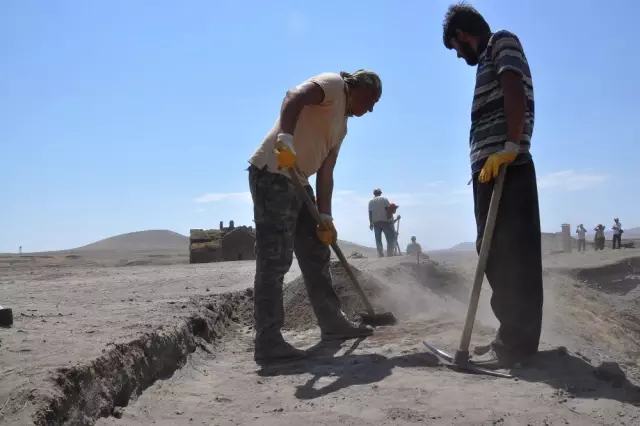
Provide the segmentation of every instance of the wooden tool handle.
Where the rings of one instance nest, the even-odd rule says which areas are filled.
[[[375,312],[371,304],[363,290],[340,248],[337,243],[332,243],[331,246],[352,282],[354,287],[358,293],[367,311],[371,315],[375,315]],[[326,229],[326,226],[318,210],[316,205],[308,194],[301,181],[297,171],[292,167],[289,171],[292,181],[300,197],[301,197],[319,226],[320,226]]]
[[[481,247],[472,290],[469,303],[466,319],[459,346],[458,352],[468,352],[479,301],[483,281],[489,254],[499,207],[500,200],[502,195],[506,172],[506,166],[502,166],[496,179],[493,190],[488,213],[485,225]]]

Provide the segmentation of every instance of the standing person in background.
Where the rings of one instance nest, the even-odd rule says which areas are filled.
[[[422,250],[420,244],[416,242],[416,237],[412,235],[411,239],[411,243],[407,245],[406,252],[407,256],[408,255],[418,256],[422,254]]]
[[[594,228],[595,233],[594,240],[594,248],[596,251],[599,250],[603,250],[605,246],[605,237],[604,232],[605,228],[601,223]]]
[[[374,197],[369,202],[368,208],[370,229],[374,231],[377,251],[379,257],[384,257],[382,238],[382,233],[384,233],[387,244],[387,254],[389,257],[393,256],[395,245],[395,230],[389,218],[389,208],[391,204],[386,197],[382,197],[382,191],[377,187],[373,192]]]
[[[621,247],[621,236],[623,231],[622,230],[621,223],[619,222],[619,218],[615,218],[614,221],[613,229],[612,248],[615,249],[620,249]]]
[[[582,251],[582,252],[586,251],[586,230],[583,225],[584,224],[580,224],[577,228],[576,231],[577,236],[578,234],[577,244],[578,242],[578,252]]]
[[[401,214],[394,218],[395,213],[399,207],[396,203],[391,203],[388,209],[388,214],[392,227],[394,231],[394,248],[393,255],[401,255],[400,247],[398,243],[399,239],[399,221],[401,218]]]
[[[471,66],[477,66],[475,87],[471,109],[471,122],[469,148],[477,233],[476,247],[480,251],[495,181],[501,167],[506,167],[505,181],[486,267],[486,275],[492,290],[491,307],[500,324],[497,334],[491,344],[476,348],[474,362],[488,368],[508,368],[524,361],[538,352],[542,324],[543,300],[541,233],[536,172],[530,149],[534,123],[534,93],[531,71],[521,41],[514,33],[504,30],[493,32],[483,16],[474,8],[464,1],[449,7],[443,23],[443,43],[447,49],[452,49]]]

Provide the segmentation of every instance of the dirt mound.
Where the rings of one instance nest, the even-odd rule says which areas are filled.
[[[585,269],[579,269],[575,271],[576,277],[578,280],[586,282],[588,286],[609,294],[625,295],[636,288],[640,283],[640,258],[629,258],[613,264]]]
[[[285,323],[284,328],[290,330],[294,329],[301,330],[312,328],[316,326],[316,319],[309,301],[303,277],[301,276],[285,285],[284,292]],[[334,287],[340,299],[343,311],[352,319],[359,320],[359,313],[365,311],[365,307],[353,287],[348,276],[339,261],[332,261],[330,267]],[[364,273],[359,269],[351,265],[352,270],[372,303],[376,308],[380,294],[383,290],[384,286],[370,274]]]
[[[119,251],[142,250],[146,251],[157,250],[174,250],[187,251],[189,244],[189,238],[183,235],[169,230],[148,230],[144,231],[134,232],[113,236],[72,250],[73,252],[102,251]]]
[[[418,266],[415,260],[404,257],[387,258],[381,267],[370,266],[362,269],[350,263],[353,271],[377,312],[391,311],[401,320],[414,319],[428,313],[449,311],[451,307],[448,302],[452,299],[456,303],[466,302],[468,294],[464,278],[456,271],[436,262],[424,261]],[[316,320],[308,298],[303,278],[301,276],[286,285],[284,289],[285,329],[294,330],[302,330],[316,327]],[[330,267],[334,287],[340,299],[343,311],[352,319],[359,320],[359,314],[365,311],[364,305],[354,289],[346,272],[338,261],[332,261]]]

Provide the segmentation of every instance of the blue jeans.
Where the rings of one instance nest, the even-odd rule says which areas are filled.
[[[377,252],[378,250],[379,257],[384,257],[382,239],[382,233],[384,233],[387,244],[387,256],[393,256],[394,250],[396,243],[396,236],[394,227],[390,221],[379,221],[374,223],[374,230]]]

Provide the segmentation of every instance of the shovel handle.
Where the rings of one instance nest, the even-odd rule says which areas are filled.
[[[313,217],[319,226],[326,230],[324,222],[315,204],[305,189],[300,179],[298,172],[295,168],[290,168],[289,173],[294,186]],[[337,243],[332,243],[331,246],[352,282],[354,287],[358,293],[369,315],[375,315],[374,309],[363,290],[340,248]]]
[[[469,303],[466,319],[459,346],[458,352],[463,353],[468,353],[470,344],[471,336],[477,311],[483,281],[493,236],[500,200],[502,195],[506,172],[506,166],[502,166],[500,169],[494,185],[487,217],[485,224],[481,247],[472,290]]]

